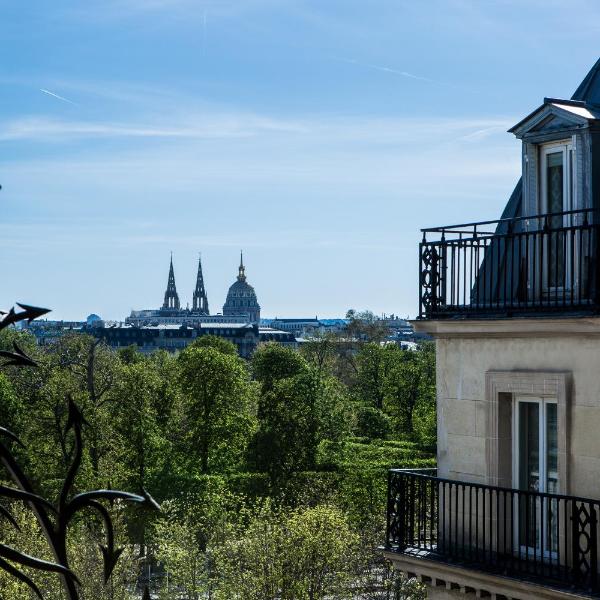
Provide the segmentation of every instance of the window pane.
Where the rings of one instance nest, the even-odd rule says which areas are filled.
[[[547,166],[547,209],[548,213],[555,213],[564,211],[563,184],[563,151],[546,154]],[[551,232],[548,237],[548,273],[549,277],[548,286],[555,287],[563,286],[564,261],[563,240],[563,232]],[[551,217],[550,226],[555,229],[563,227],[563,216]]]
[[[557,435],[557,405],[548,403],[546,406],[546,446],[547,482],[546,491],[550,493],[558,493],[558,458]]]
[[[563,195],[563,152],[555,152],[547,155],[547,209],[549,213],[561,212],[564,210]],[[560,227],[562,224],[562,218],[556,216],[552,221],[552,227]]]
[[[538,403],[530,402],[519,402],[519,421],[520,425],[519,440],[519,459],[520,465],[519,484],[521,490],[539,491],[539,407]]]
[[[557,404],[546,403],[546,491],[550,493],[558,493],[558,454],[557,431]],[[558,529],[559,523],[557,517],[559,508],[557,500],[553,499],[547,499],[545,507],[545,515],[546,531],[545,536],[546,546],[545,551],[556,552],[558,548]]]
[[[540,489],[539,416],[539,404],[535,402],[519,402],[519,457],[519,489],[536,492]],[[519,495],[519,542],[521,546],[533,547],[538,545],[538,531],[535,517],[538,509],[536,496],[530,495]]]

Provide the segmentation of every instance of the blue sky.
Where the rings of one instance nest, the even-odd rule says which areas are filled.
[[[569,97],[599,55],[600,5],[594,2],[531,1],[271,0],[31,0],[27,3],[0,0],[0,273],[0,307],[19,301],[50,306],[56,318],[81,318],[93,311],[108,319],[123,319],[132,308],[156,307],[162,302],[171,250],[181,303],[191,302],[198,252],[202,254],[211,311],[220,311],[229,285],[235,278],[240,248],[244,249],[249,281],[255,286],[265,316],[339,316],[351,307],[414,316],[417,308],[417,248],[420,227],[498,217],[519,175],[519,145],[506,130],[548,96]]]

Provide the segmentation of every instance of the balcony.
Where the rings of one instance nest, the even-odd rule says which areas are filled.
[[[457,225],[423,230],[423,239],[419,247],[420,265],[420,278],[419,319],[474,318],[501,318],[532,315],[591,314],[600,312],[600,298],[598,294],[598,225],[592,222],[592,209],[578,210]]]
[[[519,490],[438,478],[435,469],[417,471],[405,470],[390,470],[388,482],[387,527],[386,551],[420,559],[514,579],[586,596],[596,596],[600,593],[598,553],[598,521],[600,502],[579,497]]]

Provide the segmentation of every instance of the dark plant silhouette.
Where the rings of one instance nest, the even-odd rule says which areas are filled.
[[[0,462],[4,467],[15,487],[0,485],[0,499],[20,500],[28,504],[35,515],[54,558],[53,562],[44,560],[22,553],[7,545],[0,543],[0,567],[25,584],[42,600],[44,595],[34,581],[18,567],[20,566],[58,574],[68,599],[79,600],[79,580],[69,567],[67,555],[67,533],[70,522],[79,511],[88,508],[96,511],[104,523],[106,543],[100,546],[104,563],[104,581],[108,581],[124,548],[115,547],[113,525],[109,512],[100,501],[122,500],[141,504],[154,509],[159,509],[158,505],[145,490],[141,495],[112,490],[95,490],[72,495],[72,489],[82,459],[82,429],[85,421],[80,411],[70,398],[66,431],[74,437],[73,458],[62,486],[57,506],[35,493],[31,484],[2,438],[13,444],[24,446],[15,434],[0,426]],[[22,310],[18,312],[13,308],[7,313],[1,311],[0,330],[23,320],[30,321],[45,314],[49,310],[21,304],[16,304]],[[5,359],[1,366],[36,366],[35,362],[14,342],[12,351],[0,351],[0,357]],[[8,509],[0,503],[0,513],[18,530],[18,524]],[[144,596],[150,598],[147,589]]]

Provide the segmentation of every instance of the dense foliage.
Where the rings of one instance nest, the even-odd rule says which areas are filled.
[[[164,505],[161,514],[135,513],[117,504],[112,507],[125,553],[109,586],[101,584],[101,559],[96,543],[102,526],[93,520],[75,523],[70,531],[72,562],[82,579],[84,598],[123,600],[137,596],[136,580],[150,573],[152,586],[163,599],[190,598],[280,600],[419,598],[422,591],[394,575],[375,548],[383,542],[386,469],[395,466],[432,466],[435,441],[434,350],[429,343],[412,352],[381,341],[378,326],[353,317],[351,334],[313,338],[300,352],[274,344],[260,346],[249,363],[239,358],[233,345],[219,338],[203,337],[176,356],[161,352],[143,356],[133,347],[116,352],[86,335],[68,335],[49,345],[38,348],[27,334],[5,330],[0,337],[0,349],[11,345],[15,336],[40,365],[35,369],[2,368],[0,375],[0,424],[16,432],[26,447],[13,449],[39,491],[54,499],[71,457],[71,439],[64,433],[68,396],[80,406],[87,423],[84,432],[85,455],[76,483],[77,489],[100,488],[146,489]],[[21,532],[0,521],[0,540],[43,557],[44,550],[34,518],[24,506],[14,505]],[[0,571],[0,598],[28,598],[30,592]],[[53,576],[35,577],[49,599],[60,598]]]

